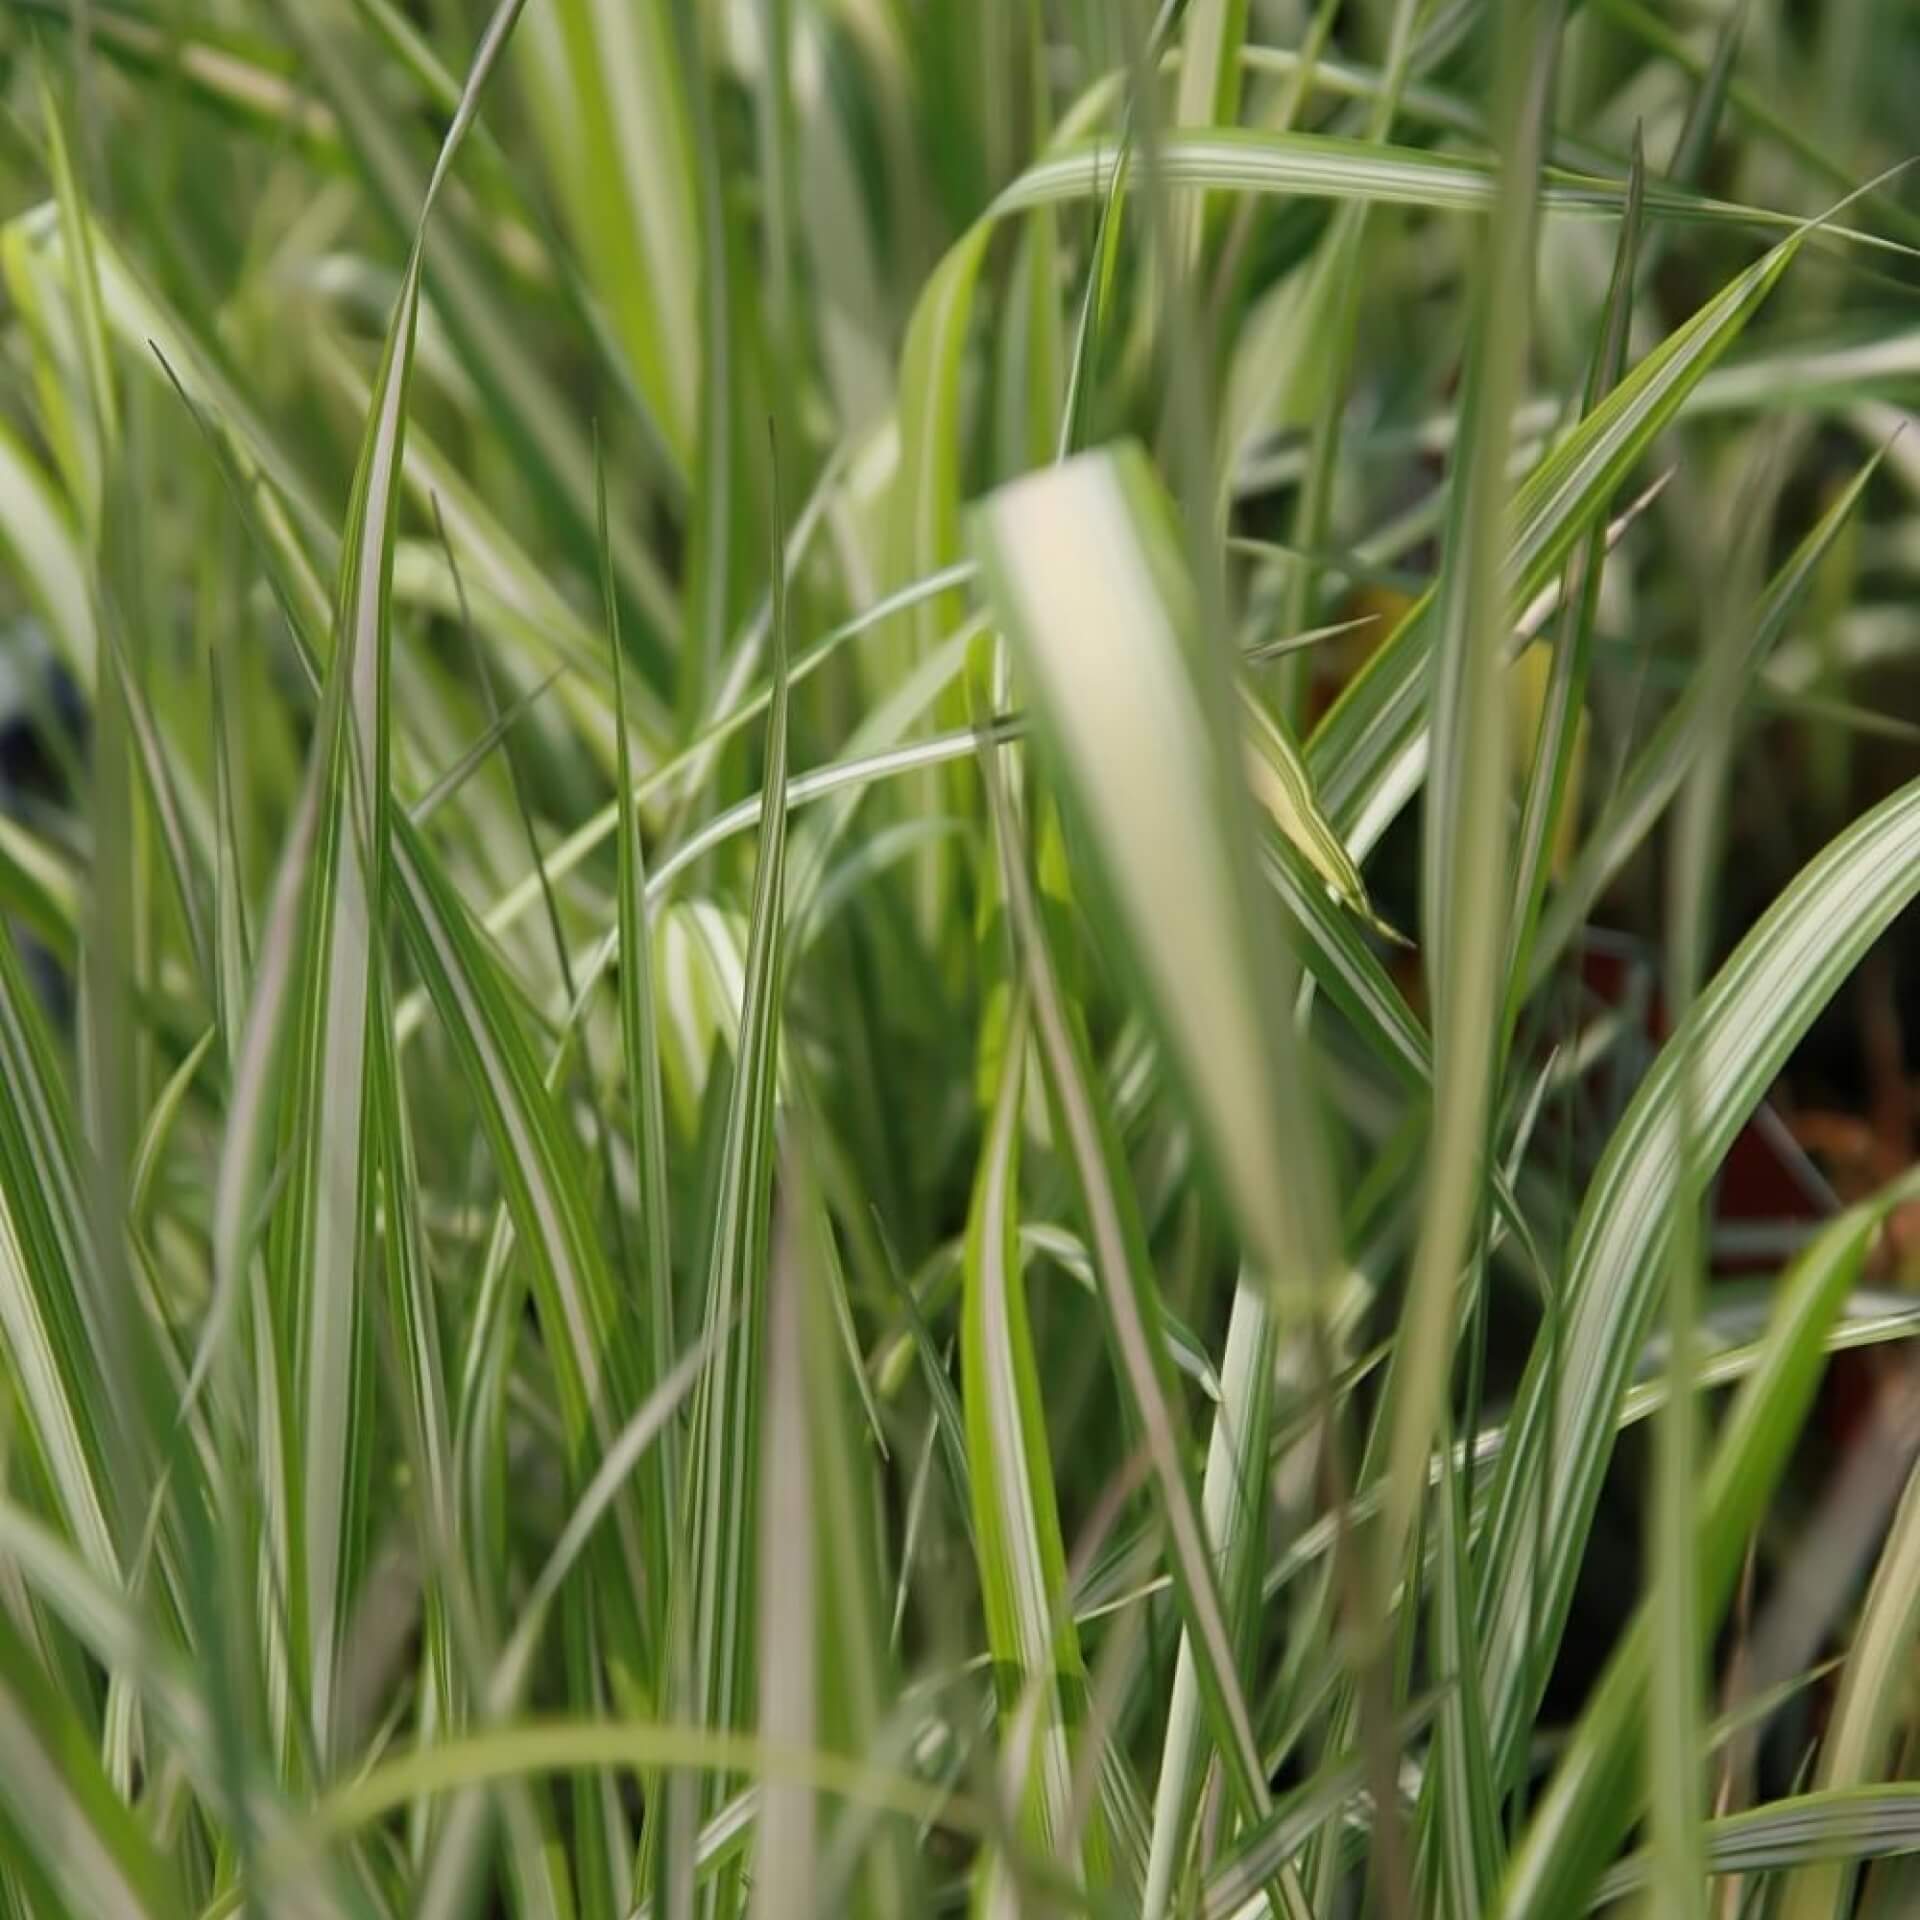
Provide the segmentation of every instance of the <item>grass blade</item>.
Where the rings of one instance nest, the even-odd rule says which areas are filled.
[[[1171,531],[1137,448],[1076,458],[1000,491],[980,513],[976,534],[986,583],[1034,689],[1049,741],[1085,821],[1120,926],[1140,971],[1254,1263],[1268,1284],[1302,1305],[1316,1298],[1329,1239],[1302,1121],[1289,1119],[1301,1096],[1289,1082],[1285,1027],[1267,1007],[1248,908],[1234,886],[1233,813],[1222,814],[1221,783],[1239,771],[1216,769],[1208,726],[1183,657],[1194,609],[1181,581]]]
[[[963,1399],[977,1558],[1003,1736],[1000,1763],[1003,1787],[1018,1808],[1021,1835],[1044,1862],[1074,1846],[1072,1732],[1085,1718],[1087,1678],[1067,1601],[1067,1576],[1040,1387],[1029,1326],[1019,1238],[1018,1156],[1027,1032],[1024,1008],[1017,997],[1009,1020],[967,1227],[962,1346]],[[990,1852],[975,1869],[987,1910],[999,1911],[1009,1900],[1008,1865]],[[1098,1842],[1060,1860],[1077,1883],[1099,1878]]]
[[[1679,1191],[1675,1147],[1682,1060],[1695,1060],[1695,1165],[1703,1177],[1718,1162],[1790,1048],[1871,943],[1920,887],[1920,868],[1909,863],[1920,842],[1920,786],[1898,791],[1839,836],[1799,875],[1715,976],[1642,1085],[1618,1127],[1588,1190],[1567,1256],[1563,1287],[1566,1304],[1557,1381],[1544,1351],[1535,1350],[1518,1392],[1481,1550],[1488,1575],[1481,1608],[1484,1679],[1496,1764],[1508,1764],[1535,1704],[1525,1690],[1544,1671],[1565,1620],[1573,1575],[1611,1446],[1610,1410],[1621,1400],[1627,1366],[1649,1327]],[[1537,1564],[1533,1536],[1541,1513],[1545,1518]],[[1537,1640],[1527,1628],[1538,1591]]]
[[[692,1690],[688,1705],[700,1725],[724,1730],[739,1726],[753,1693],[752,1533],[756,1509],[757,1411],[764,1366],[768,1210],[772,1188],[784,947],[786,810],[773,803],[762,810],[738,1045],[726,1120],[704,1306],[704,1328],[710,1352],[695,1408],[688,1498],[689,1534],[684,1548]],[[769,714],[765,793],[777,796],[785,786],[787,741],[785,570],[777,547],[772,557],[774,692]],[[721,1869],[716,1912],[737,1912],[744,1894],[737,1869]],[[702,1816],[712,1817],[725,1797],[725,1782],[716,1778],[703,1795]]]
[[[1265,1815],[1269,1795],[1250,1715],[1237,1675],[1231,1636],[1201,1518],[1187,1475],[1180,1406],[1170,1392],[1171,1369],[1159,1320],[1159,1302],[1130,1180],[1126,1177],[1110,1115],[1099,1094],[1072,1007],[1064,998],[1028,877],[1020,863],[1018,831],[990,763],[984,762],[1001,852],[1002,886],[1026,974],[1036,1034],[1063,1143],[1072,1163],[1089,1224],[1089,1247],[1126,1393],[1141,1424],[1168,1541],[1174,1585],[1195,1651],[1196,1668],[1208,1717],[1235,1799],[1252,1819]]]
[[[1746,1540],[1766,1506],[1821,1375],[1823,1334],[1843,1300],[1882,1221],[1914,1189],[1909,1181],[1840,1216],[1797,1263],[1781,1289],[1758,1368],[1743,1383],[1723,1427],[1702,1490],[1698,1539],[1700,1582],[1696,1593],[1704,1627],[1716,1621],[1732,1589]],[[1653,1611],[1643,1606],[1607,1668],[1512,1861],[1496,1910],[1503,1920],[1582,1911],[1594,1879],[1636,1811],[1635,1778],[1645,1745],[1635,1718],[1653,1673]]]

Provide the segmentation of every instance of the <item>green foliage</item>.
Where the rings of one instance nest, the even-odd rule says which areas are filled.
[[[1907,103],[1920,44],[1898,6],[1441,0],[0,0],[0,1915],[325,1920],[991,1914],[1545,1917],[1645,1899],[1659,1912],[1898,1913],[1920,1824],[1910,1770],[1920,1479],[1821,1503],[1827,1356],[1904,1347],[1920,1315],[1892,1285],[1916,1200],[1896,1150],[1756,1280],[1715,1268],[1714,1177],[1920,889],[1910,693],[1920,460],[1897,432],[1920,387]],[[1659,1014],[1594,986],[1595,929],[1628,925],[1667,991]]]

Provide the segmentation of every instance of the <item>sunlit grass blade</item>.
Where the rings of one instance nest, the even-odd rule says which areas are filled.
[[[1378,925],[1360,869],[1318,803],[1302,752],[1285,725],[1248,692],[1243,702],[1246,731],[1248,777],[1256,798],[1271,816],[1285,838],[1298,848],[1336,899],[1363,920]]]
[[[1364,142],[1333,135],[1217,128],[1167,137],[1163,158],[1165,185],[1175,189],[1284,195],[1402,205],[1466,213],[1490,212],[1499,200],[1498,170],[1484,158]],[[993,204],[994,217],[1103,194],[1117,160],[1112,140],[1063,144],[1008,186]],[[1660,185],[1647,190],[1646,211],[1659,220],[1777,229],[1800,225],[1797,216],[1725,202]],[[1543,211],[1604,217],[1617,215],[1626,198],[1624,181],[1554,169],[1543,176],[1540,199]],[[1842,230],[1851,242],[1905,254],[1910,249],[1877,236]]]
[[[1920,1481],[1910,1477],[1863,1601],[1828,1724],[1823,1734],[1812,1788],[1818,1793],[1858,1792],[1889,1775],[1891,1746],[1901,1705],[1901,1685],[1920,1626]],[[1856,1888],[1856,1875],[1847,1864],[1838,1863],[1795,1875],[1786,1888],[1780,1911],[1787,1920],[1845,1920]]]
[[[637,13],[604,0],[559,0],[537,11],[523,51],[527,85],[548,140],[547,163],[556,178],[584,263],[609,314],[617,337],[677,459],[691,467],[702,350],[696,299],[702,276],[685,65],[674,7],[651,8]]]
[[[1163,506],[1136,448],[1083,456],[1003,489],[980,511],[976,535],[990,592],[1037,698],[1039,711],[1139,970],[1253,1260],[1267,1284],[1305,1305],[1322,1281],[1329,1240],[1314,1160],[1303,1153],[1302,1086],[1288,1083],[1284,1025],[1268,1008],[1248,915],[1256,910],[1235,891],[1234,813],[1222,807],[1221,782],[1240,778],[1240,766],[1216,767],[1210,732],[1183,653],[1195,612]]]

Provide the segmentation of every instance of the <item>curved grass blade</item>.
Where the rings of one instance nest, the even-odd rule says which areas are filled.
[[[1825,1332],[1842,1304],[1881,1223],[1916,1187],[1910,1178],[1832,1222],[1784,1281],[1757,1367],[1743,1382],[1721,1430],[1700,1500],[1698,1604],[1704,1629],[1715,1623],[1731,1592],[1742,1552],[1792,1449],[1821,1376]],[[1640,1716],[1653,1668],[1654,1608],[1644,1603],[1605,1671],[1515,1854],[1495,1910],[1502,1920],[1537,1920],[1583,1910],[1596,1877],[1637,1809],[1636,1783],[1645,1753]],[[1708,1065],[1713,1022],[1700,1020],[1701,1067]],[[1583,1347],[1568,1337],[1568,1378]],[[1500,1525],[1501,1503],[1497,1492],[1493,1526]],[[1712,1083],[1702,1071],[1703,1094]]]
[[[1406,206],[1465,213],[1490,213],[1499,202],[1497,169],[1485,159],[1349,139],[1337,135],[1218,128],[1168,134],[1162,146],[1161,175],[1168,189],[1265,194]],[[1111,140],[1064,143],[1010,184],[992,205],[989,219],[1105,194],[1122,150]],[[1662,220],[1775,229],[1802,227],[1797,216],[1721,201],[1666,186],[1653,186],[1645,196],[1647,214]],[[1539,203],[1544,213],[1617,217],[1627,196],[1624,181],[1551,168],[1543,176]],[[1902,254],[1913,251],[1900,243],[1848,229],[1831,230],[1855,244]]]
[[[1490,1733],[1497,1764],[1510,1764],[1535,1703],[1530,1696],[1557,1646],[1631,1363],[1649,1328],[1679,1192],[1676,1140],[1682,1060],[1693,1060],[1695,1165],[1703,1174],[1715,1166],[1803,1031],[1878,935],[1920,888],[1920,783],[1900,790],[1846,830],[1800,873],[1713,979],[1643,1083],[1612,1137],[1576,1222],[1562,1283],[1565,1306],[1558,1368],[1536,1348],[1516,1396],[1481,1552],[1486,1573],[1481,1616]]]
[[[1783,1799],[1708,1823],[1705,1832],[1709,1870],[1722,1875],[1756,1875],[1826,1863],[1838,1866],[1920,1853],[1920,1784],[1894,1783],[1816,1791]],[[1593,1897],[1594,1906],[1630,1900],[1650,1883],[1649,1862],[1638,1853],[1609,1871],[1597,1884]]]
[[[1839,1689],[1822,1739],[1814,1786],[1818,1794],[1870,1788],[1885,1777],[1901,1706],[1901,1688],[1920,1626],[1920,1476],[1910,1476],[1864,1600],[1842,1668]],[[1856,1875],[1844,1860],[1798,1874],[1788,1883],[1781,1905],[1782,1920],[1842,1920],[1852,1910]]]
[[[955,565],[887,596],[866,611],[834,629],[790,661],[788,686],[797,686],[851,640],[932,597],[949,595],[975,575],[971,562]],[[745,698],[691,742],[628,788],[635,809],[664,792],[691,769],[700,765],[721,745],[766,712],[772,698],[770,686]],[[550,852],[543,863],[549,882],[556,884],[578,868],[618,827],[620,810],[617,797],[593,814]],[[485,914],[487,931],[501,935],[541,899],[540,875],[531,872],[501,896]]]
[[[1720,355],[1732,344],[1794,259],[1810,228],[1801,228],[1740,274],[1646,356],[1529,476],[1512,502],[1502,574],[1505,605],[1515,614],[1548,585],[1578,541],[1606,514],[1610,500]],[[1357,857],[1363,859],[1418,782],[1425,729],[1429,596],[1418,602],[1369,660],[1306,744],[1306,759],[1327,814]]]

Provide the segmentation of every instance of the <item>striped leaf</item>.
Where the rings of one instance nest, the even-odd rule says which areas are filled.
[[[1260,1549],[1266,1534],[1268,1465],[1271,1449],[1275,1371],[1274,1324],[1263,1289],[1243,1283],[1236,1289],[1223,1361],[1221,1387],[1202,1489],[1203,1512],[1223,1591],[1243,1645],[1257,1595]],[[1205,1778],[1199,1690],[1192,1644],[1184,1634],[1177,1656],[1157,1785],[1142,1913],[1152,1920],[1168,1913],[1177,1879],[1191,1869],[1190,1851],[1196,1830],[1191,1817]]]
[[[1186,658],[1193,613],[1162,506],[1137,448],[1075,459],[999,491],[979,513],[976,536],[986,584],[1035,694],[1039,715],[1096,853],[1127,951],[1133,956],[1256,1266],[1269,1283],[1309,1300],[1320,1281],[1329,1235],[1317,1209],[1315,1159],[1302,1139],[1301,1088],[1287,1082],[1284,1022],[1273,1017],[1246,900],[1236,883],[1235,812],[1223,807],[1223,781],[1238,778],[1239,767],[1220,768]]]
[[[1075,1007],[1063,996],[1045,928],[1022,862],[1020,833],[985,746],[983,760],[999,849],[1004,894],[1021,959],[1058,1136],[1073,1170],[1089,1229],[1088,1244],[1124,1391],[1142,1430],[1176,1592],[1191,1642],[1207,1719],[1237,1803],[1249,1819],[1264,1816],[1269,1800],[1264,1769],[1235,1661],[1232,1637],[1200,1510],[1188,1477],[1185,1435],[1136,1197],[1119,1146],[1112,1116],[1098,1088]]]
[[[694,1411],[688,1486],[688,1534],[681,1550],[690,1671],[687,1709],[702,1726],[727,1730],[741,1725],[753,1697],[754,1609],[753,1547],[758,1462],[757,1419],[764,1373],[768,1212],[772,1192],[784,936],[787,811],[776,800],[786,786],[787,708],[784,571],[777,550],[774,557],[775,685],[769,720],[763,805],[737,1049],[727,1111],[704,1301],[704,1334],[708,1351]],[[722,1872],[717,1898],[722,1915],[738,1912],[744,1890],[737,1873]],[[715,1778],[704,1789],[703,1813],[713,1815],[724,1797],[724,1781]]]
[[[61,1913],[110,1920],[152,1920],[185,1912],[154,1844],[102,1772],[89,1732],[51,1682],[12,1622],[0,1613],[0,1826],[5,1832],[6,1879],[16,1888],[45,1889]],[[39,1899],[33,1899],[32,1911],[48,1911]]]
[[[1821,1375],[1824,1337],[1887,1214],[1915,1191],[1910,1179],[1838,1217],[1796,1263],[1780,1289],[1757,1368],[1743,1382],[1723,1425],[1700,1495],[1698,1538],[1700,1579],[1696,1596],[1706,1627],[1717,1621],[1734,1585],[1746,1544],[1785,1465]],[[1610,1661],[1515,1855],[1494,1911],[1505,1920],[1580,1912],[1602,1867],[1638,1809],[1636,1783],[1645,1745],[1639,1716],[1653,1671],[1654,1613],[1644,1604]],[[1489,1640],[1485,1651],[1496,1664],[1502,1648]],[[1702,1021],[1700,1040],[1710,1045],[1708,1022]],[[1569,1360],[1577,1359],[1582,1349],[1569,1340]]]
[[[1065,1561],[1041,1392],[1029,1326],[1019,1233],[1019,1143],[1026,1042],[1025,1012],[1016,1000],[1000,1058],[999,1076],[968,1217],[961,1349],[966,1438],[979,1575],[1000,1716],[1002,1788],[1019,1810],[1021,1835],[1041,1860],[1060,1860],[1077,1881],[1099,1871],[1074,1842],[1074,1732],[1086,1713],[1086,1676],[1067,1600]],[[1003,1912],[1011,1899],[1006,1864],[991,1855],[976,1868],[986,1912]]]
[[[1797,230],[1733,280],[1647,355],[1527,477],[1511,506],[1501,575],[1505,604],[1514,618],[1547,585],[1577,543],[1609,509],[1609,502],[1699,381],[1739,335],[1794,259],[1807,234]],[[1362,861],[1410,796],[1424,773],[1430,595],[1419,602],[1374,653],[1306,744],[1307,760],[1328,815]]]
[[[1589,1186],[1568,1252],[1562,1286],[1565,1303],[1557,1363],[1542,1347],[1533,1354],[1516,1397],[1481,1550],[1487,1574],[1480,1611],[1489,1732],[1498,1766],[1521,1741],[1570,1603],[1573,1580],[1612,1443],[1612,1411],[1620,1404],[1631,1363],[1650,1327],[1679,1191],[1678,1131],[1683,1061],[1691,1061],[1695,1164],[1703,1172],[1718,1162],[1797,1040],[1873,942],[1920,887],[1920,784],[1896,792],[1836,838],[1792,883],[1716,975],[1642,1083]]]
[[[290,1557],[280,1570],[304,1701],[323,1764],[332,1750],[339,1669],[354,1582],[366,1550],[367,1328],[362,1272],[373,1224],[379,1141],[369,1071],[376,951],[385,944],[390,798],[391,576],[425,231],[439,187],[476,112],[480,94],[523,0],[501,0],[485,35],[426,193],[374,386],[351,497],[334,605],[333,633],[316,744],[316,832],[306,864],[302,940],[281,1125],[288,1176],[270,1242],[277,1369],[301,1440],[284,1462],[285,1484],[267,1497],[286,1512],[277,1531]]]
[[[678,463],[691,466],[702,351],[697,305],[701,260],[685,63],[673,5],[633,9],[609,0],[558,0],[535,10],[523,48],[525,77],[545,138],[546,162],[556,177],[572,230],[635,377]]]

